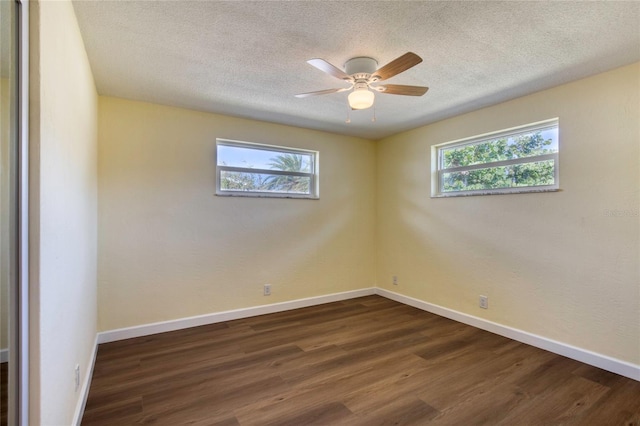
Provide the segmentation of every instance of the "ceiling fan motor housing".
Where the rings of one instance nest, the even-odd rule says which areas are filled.
[[[367,57],[358,57],[350,59],[346,62],[344,66],[346,74],[353,76],[357,80],[362,79],[366,79],[377,70],[378,63],[375,59]]]

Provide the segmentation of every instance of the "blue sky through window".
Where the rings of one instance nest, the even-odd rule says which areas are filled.
[[[279,155],[287,154],[287,152],[281,152],[256,148],[251,148],[225,145],[219,144],[217,148],[217,164],[235,167],[252,168],[269,169],[273,168],[268,164],[274,162],[271,160]],[[306,164],[313,164],[313,154],[295,154],[302,155]]]
[[[542,136],[544,140],[550,139],[552,140],[551,144],[545,147],[545,148],[550,150],[554,152],[558,152],[558,127],[553,128],[545,130],[541,132],[541,136]]]

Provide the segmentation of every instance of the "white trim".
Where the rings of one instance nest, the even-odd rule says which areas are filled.
[[[178,330],[193,327],[245,318],[312,306],[339,301],[376,294],[376,290],[372,287],[362,289],[283,302],[220,312],[136,326],[106,331],[98,333],[97,338],[98,344]]]
[[[469,190],[452,192],[442,193],[430,197],[432,198],[450,198],[471,196],[484,195],[498,195],[519,194],[534,193],[555,192],[559,192],[560,190],[557,185],[552,185],[529,186],[523,187],[514,187],[498,188],[489,190],[485,189],[477,190]]]
[[[29,98],[30,40],[29,36],[30,4],[27,0],[17,0],[19,36],[18,45],[18,59],[19,63],[18,82],[18,135],[19,139],[18,166],[18,257],[17,284],[18,290],[17,335],[13,340],[17,354],[12,360],[15,364],[16,372],[14,377],[17,379],[14,388],[16,403],[9,410],[9,423],[24,426],[29,425],[30,387],[30,368],[29,355],[30,351],[29,316],[30,283],[29,270],[30,265],[29,252],[29,228],[30,224],[29,215],[29,172],[30,151],[29,126],[30,107]],[[15,410],[14,417],[11,410]]]
[[[84,378],[82,382],[82,386],[80,390],[80,394],[74,414],[72,424],[76,426],[80,426],[82,421],[90,388],[91,381],[96,359],[98,347],[98,338],[97,334],[94,343],[94,347],[92,356],[84,374]]]
[[[438,171],[440,175],[444,173],[452,173],[465,171],[469,171],[514,165],[552,160],[557,161],[558,159],[558,153],[554,151],[554,153],[537,155],[537,156],[524,157],[487,163],[482,163],[465,166],[456,166],[445,169],[441,169]]]
[[[9,361],[9,350],[7,349],[0,349],[0,363],[4,363]]]
[[[306,177],[313,178],[313,173],[307,172],[286,171],[273,169],[265,169],[251,168],[230,166],[218,165],[219,170],[224,171],[233,171],[242,173],[259,174],[279,175],[286,176]]]
[[[376,294],[407,305],[484,330],[539,348],[618,374],[635,380],[640,381],[640,365],[638,365],[570,345],[497,323],[447,308],[380,288],[376,288]]]

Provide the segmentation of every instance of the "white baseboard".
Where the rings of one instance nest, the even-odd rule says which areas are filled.
[[[323,304],[376,294],[374,287],[357,290],[289,301],[253,307],[208,314],[155,323],[100,332],[97,336],[98,344],[172,331],[193,327],[245,318]]]
[[[560,342],[473,316],[390,291],[380,288],[376,288],[376,294],[404,304],[408,305],[484,330],[536,347],[597,367],[632,379],[640,381],[640,365],[634,364]]]
[[[98,344],[98,336],[96,336],[92,356],[86,369],[85,370],[80,391],[80,396],[74,414],[72,425],[81,426],[83,416],[85,409],[88,396],[95,363],[97,354]]]
[[[0,363],[3,363],[8,362],[9,352],[9,350],[7,349],[0,349]]]

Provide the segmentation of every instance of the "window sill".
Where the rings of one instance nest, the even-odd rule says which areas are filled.
[[[226,197],[230,197],[253,198],[278,198],[312,200],[319,200],[319,196],[302,195],[288,194],[280,194],[260,193],[238,192],[228,193],[216,193],[215,196]]]
[[[561,188],[542,188],[536,189],[526,188],[528,189],[520,188],[506,188],[503,190],[484,190],[464,191],[448,193],[432,194],[430,198],[449,198],[460,197],[477,196],[496,195],[519,194],[535,193],[556,192],[560,192]]]

